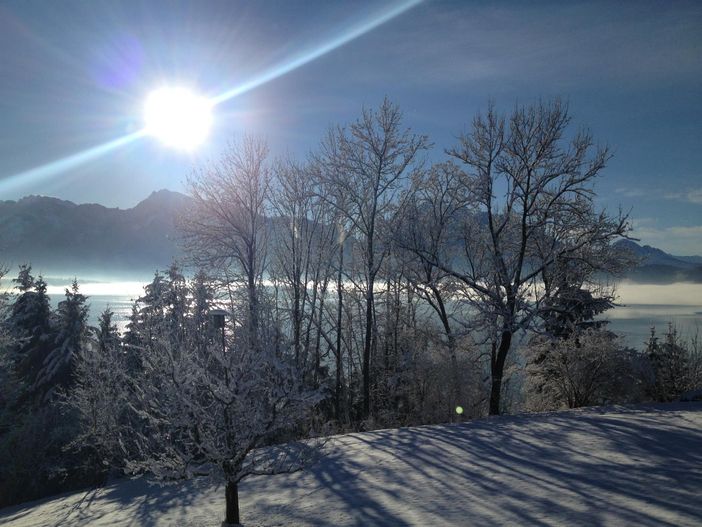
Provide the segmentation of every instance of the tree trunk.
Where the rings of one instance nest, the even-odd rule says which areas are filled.
[[[441,293],[435,286],[430,285],[435,301],[434,305],[444,329],[446,335],[451,367],[452,386],[448,410],[448,419],[451,423],[456,420],[460,420],[455,411],[459,403],[461,390],[460,381],[460,377],[461,373],[458,366],[456,338],[452,331],[449,319]]]
[[[222,527],[240,525],[239,503],[238,498],[238,483],[230,481],[226,485],[226,513],[225,520]]]
[[[337,276],[337,302],[336,353],[336,374],[335,397],[335,413],[337,421],[341,421],[342,376],[342,327],[343,305],[343,285],[342,278],[344,255],[344,244],[343,239],[339,244],[339,266]]]
[[[370,226],[367,235],[367,244],[366,249],[367,265],[366,270],[368,281],[366,295],[366,308],[365,333],[362,370],[363,384],[363,419],[369,419],[371,412],[371,374],[370,374],[374,327],[374,281],[375,283],[374,242],[375,220],[377,208],[377,184],[375,190],[375,199],[372,210],[370,221]]]
[[[499,347],[491,358],[491,387],[489,411],[489,415],[499,415],[500,411],[501,391],[506,357],[511,345],[512,335],[511,331],[503,331],[501,335]]]
[[[300,294],[299,275],[296,273],[294,278],[295,282],[293,286],[293,345],[294,349],[295,363],[298,368],[301,366],[300,358],[301,338],[301,309],[300,305],[301,301]]]
[[[374,277],[370,276],[366,300],[366,308],[365,333],[362,370],[363,386],[363,418],[367,419],[370,415],[371,411],[370,382],[370,369],[371,355],[373,324],[373,305],[374,301],[373,286]]]

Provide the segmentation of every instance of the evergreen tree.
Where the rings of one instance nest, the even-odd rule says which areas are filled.
[[[6,320],[9,315],[8,293],[0,293],[0,437],[9,426],[12,420],[10,410],[17,396],[18,388],[12,357],[13,340],[10,334]],[[0,267],[0,280],[5,275],[6,269]]]
[[[646,354],[650,366],[649,395],[657,400],[665,402],[676,400],[685,390],[692,389],[690,375],[691,367],[689,350],[687,350],[674,325],[669,324],[668,330],[662,343],[655,334],[655,327],[651,331],[651,335],[647,345]]]
[[[122,341],[126,358],[126,369],[131,372],[138,371],[141,367],[141,354],[146,344],[143,332],[143,326],[140,319],[140,314],[137,301],[132,304],[131,312],[128,321],[125,334]]]
[[[186,280],[179,266],[174,262],[168,270],[166,274],[166,283],[163,292],[164,317],[169,338],[181,341],[185,338],[186,324],[186,318],[190,309],[190,300],[188,296],[189,288]]]
[[[45,282],[41,276],[35,280],[31,273],[31,265],[22,265],[17,278],[13,280],[19,293],[14,302],[7,323],[8,331],[14,342],[10,353],[16,375],[22,386],[22,393],[19,397],[20,402],[25,403],[39,395],[38,382],[43,365],[53,347],[53,341],[52,316],[48,296],[46,292],[47,287]]]
[[[71,288],[65,290],[65,299],[59,303],[57,313],[57,325],[53,348],[47,356],[37,377],[37,387],[45,396],[51,396],[58,387],[65,388],[72,383],[76,357],[89,342],[90,338],[90,330],[87,322],[89,307],[86,303],[87,297],[80,293],[77,281],[74,279]]]
[[[564,283],[558,289],[547,301],[542,309],[541,315],[544,325],[544,330],[548,335],[558,338],[567,338],[575,332],[585,330],[589,328],[599,329],[606,325],[607,321],[595,320],[596,316],[614,307],[613,299],[611,295],[594,296],[593,292],[576,285]]]
[[[152,281],[144,287],[145,294],[137,300],[139,306],[139,322],[141,325],[143,335],[146,340],[145,344],[151,348],[154,343],[160,336],[163,330],[166,311],[166,299],[167,285],[162,274],[157,270]]]
[[[210,333],[212,329],[209,324],[211,307],[214,300],[214,292],[209,279],[201,269],[193,278],[190,288],[190,295],[192,299],[191,307],[190,330],[193,341],[200,350],[204,349],[211,337]]]
[[[100,352],[105,353],[109,350],[118,349],[120,342],[120,336],[117,327],[113,322],[114,313],[108,306],[101,314],[98,321],[97,336],[97,344]]]
[[[19,293],[24,293],[33,289],[35,285],[35,280],[31,273],[31,265],[27,264],[21,264],[19,267],[18,277],[12,280],[16,284],[18,285],[14,286],[21,292]]]

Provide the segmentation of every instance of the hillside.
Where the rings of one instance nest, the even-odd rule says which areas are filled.
[[[691,282],[702,283],[702,256],[675,256],[648,245],[640,245],[630,240],[621,240],[614,245],[621,250],[634,255],[638,261],[638,265],[627,273],[627,278],[639,283],[662,284],[678,282]]]
[[[12,265],[30,262],[36,270],[45,274],[75,276],[109,276],[129,274],[149,277],[156,268],[166,268],[179,253],[177,242],[176,219],[186,208],[188,199],[185,195],[165,190],[154,193],[131,209],[108,208],[97,204],[78,204],[53,198],[30,196],[17,201],[0,201],[0,261]]]
[[[154,270],[167,268],[174,258],[182,255],[179,245],[176,221],[187,209],[190,198],[182,194],[161,189],[130,209],[109,208],[96,204],[80,204],[43,196],[29,196],[17,201],[0,201],[0,264],[15,266],[21,263],[31,263],[36,271],[51,276],[77,276],[81,278],[99,278],[132,277],[142,280],[151,276]],[[702,282],[702,256],[673,256],[659,249],[623,239],[615,245],[621,250],[634,255],[639,262],[638,266],[627,273],[626,278],[641,283]],[[271,230],[279,229],[279,220],[270,219]]]
[[[530,525],[693,526],[702,523],[702,403],[678,403],[667,405],[603,408],[485,419],[456,425],[410,428],[338,436],[328,443],[326,456],[310,470],[297,474],[252,478],[241,484],[242,518],[246,526],[349,526]],[[90,493],[78,493],[0,510],[0,524],[16,527],[61,526],[220,526],[223,508],[223,490],[201,481],[177,487],[159,487],[142,480],[122,480]]]

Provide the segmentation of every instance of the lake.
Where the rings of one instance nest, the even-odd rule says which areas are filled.
[[[647,341],[652,326],[656,326],[658,335],[664,334],[669,322],[673,322],[683,336],[692,336],[698,331],[702,333],[702,284],[686,283],[677,283],[666,285],[653,285],[622,282],[616,287],[620,305],[607,313],[602,317],[610,321],[609,327],[624,337],[628,345],[639,348]],[[115,320],[120,330],[124,330],[130,313],[133,300],[143,294],[143,282],[88,282],[80,286],[82,292],[89,296],[91,324],[96,324],[99,315],[108,305],[115,314]],[[62,298],[66,285],[50,285],[48,291],[55,306]]]

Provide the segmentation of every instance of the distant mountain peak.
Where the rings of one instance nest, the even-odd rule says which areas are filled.
[[[47,204],[51,204],[74,207],[77,206],[74,202],[53,197],[48,196],[36,195],[29,195],[19,199],[16,203],[20,205],[27,206],[44,203]]]
[[[164,268],[181,253],[176,241],[179,237],[175,221],[186,209],[189,198],[183,194],[163,189],[155,192],[131,209],[111,208],[96,204],[76,204],[72,202],[44,196],[28,196],[17,201],[0,201],[0,252],[3,264],[12,265],[22,262],[32,263],[36,268],[42,268],[47,274],[94,275],[97,270],[103,274],[140,271],[149,274],[158,268]]]
[[[649,283],[667,283],[679,281],[685,281],[698,282],[702,280],[702,257],[677,257],[657,248],[647,245],[641,245],[631,240],[621,240],[616,242],[615,246],[636,256],[639,260],[639,265],[628,273],[628,277],[634,280]]]
[[[163,188],[158,190],[152,191],[150,195],[145,200],[154,199],[160,199],[165,197],[170,198],[175,197],[182,198],[186,198],[187,196],[179,192]]]
[[[132,210],[139,211],[151,211],[163,208],[173,209],[176,208],[181,209],[185,208],[191,197],[178,192],[165,189],[163,189],[153,192],[145,199],[137,204]]]

